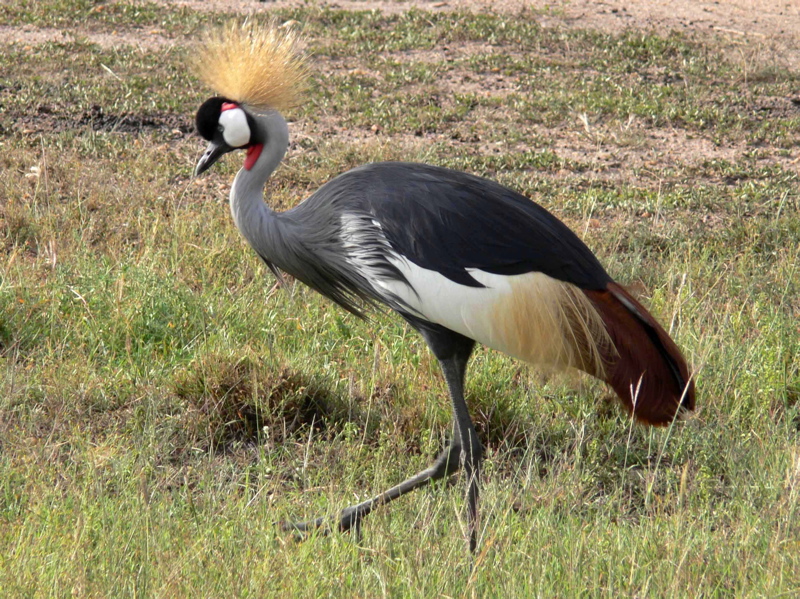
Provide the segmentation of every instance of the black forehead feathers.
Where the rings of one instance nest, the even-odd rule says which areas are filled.
[[[196,128],[199,134],[205,139],[211,141],[214,137],[216,133],[222,105],[227,102],[232,102],[224,97],[212,97],[205,101],[198,110],[196,116]]]

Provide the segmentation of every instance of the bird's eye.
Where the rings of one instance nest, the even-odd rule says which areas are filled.
[[[224,131],[224,127],[220,124],[218,124],[217,129],[218,132],[222,132]]]

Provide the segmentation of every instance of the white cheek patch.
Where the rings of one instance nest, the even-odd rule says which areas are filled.
[[[250,131],[245,113],[241,108],[232,108],[221,112],[218,122],[223,129],[222,133],[225,141],[229,146],[236,148],[246,145],[250,142]]]

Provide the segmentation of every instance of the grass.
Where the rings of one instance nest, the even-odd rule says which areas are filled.
[[[4,596],[792,596],[800,586],[798,495],[800,491],[800,328],[800,207],[795,160],[799,115],[788,100],[798,72],[729,52],[722,41],[686,35],[540,28],[532,17],[415,12],[394,15],[309,8],[277,13],[303,22],[317,70],[307,104],[294,112],[290,155],[270,183],[276,207],[288,208],[338,172],[373,159],[417,159],[490,176],[541,201],[580,233],[618,280],[634,286],[683,348],[698,372],[698,415],[665,431],[633,427],[596,381],[537,374],[494,352],[480,349],[472,362],[467,398],[488,453],[480,551],[474,562],[465,554],[461,485],[435,485],[369,517],[360,540],[336,534],[296,544],[273,527],[275,520],[330,514],[427,466],[448,437],[449,412],[439,371],[420,338],[388,313],[361,323],[301,286],[281,291],[234,230],[225,200],[238,161],[230,157],[201,180],[189,176],[203,145],[191,134],[193,112],[205,96],[182,62],[196,31],[224,16],[142,3],[113,4],[42,2],[1,4],[0,14],[8,24],[76,29],[74,41],[5,45],[0,58],[0,545],[0,587]],[[167,46],[97,46],[91,35],[115,31],[133,38],[152,27],[174,42]]]

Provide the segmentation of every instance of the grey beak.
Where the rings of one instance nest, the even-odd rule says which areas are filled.
[[[207,170],[222,156],[233,149],[228,146],[224,142],[220,143],[216,141],[211,141],[203,155],[200,159],[195,169],[194,175],[197,176],[201,174]]]

